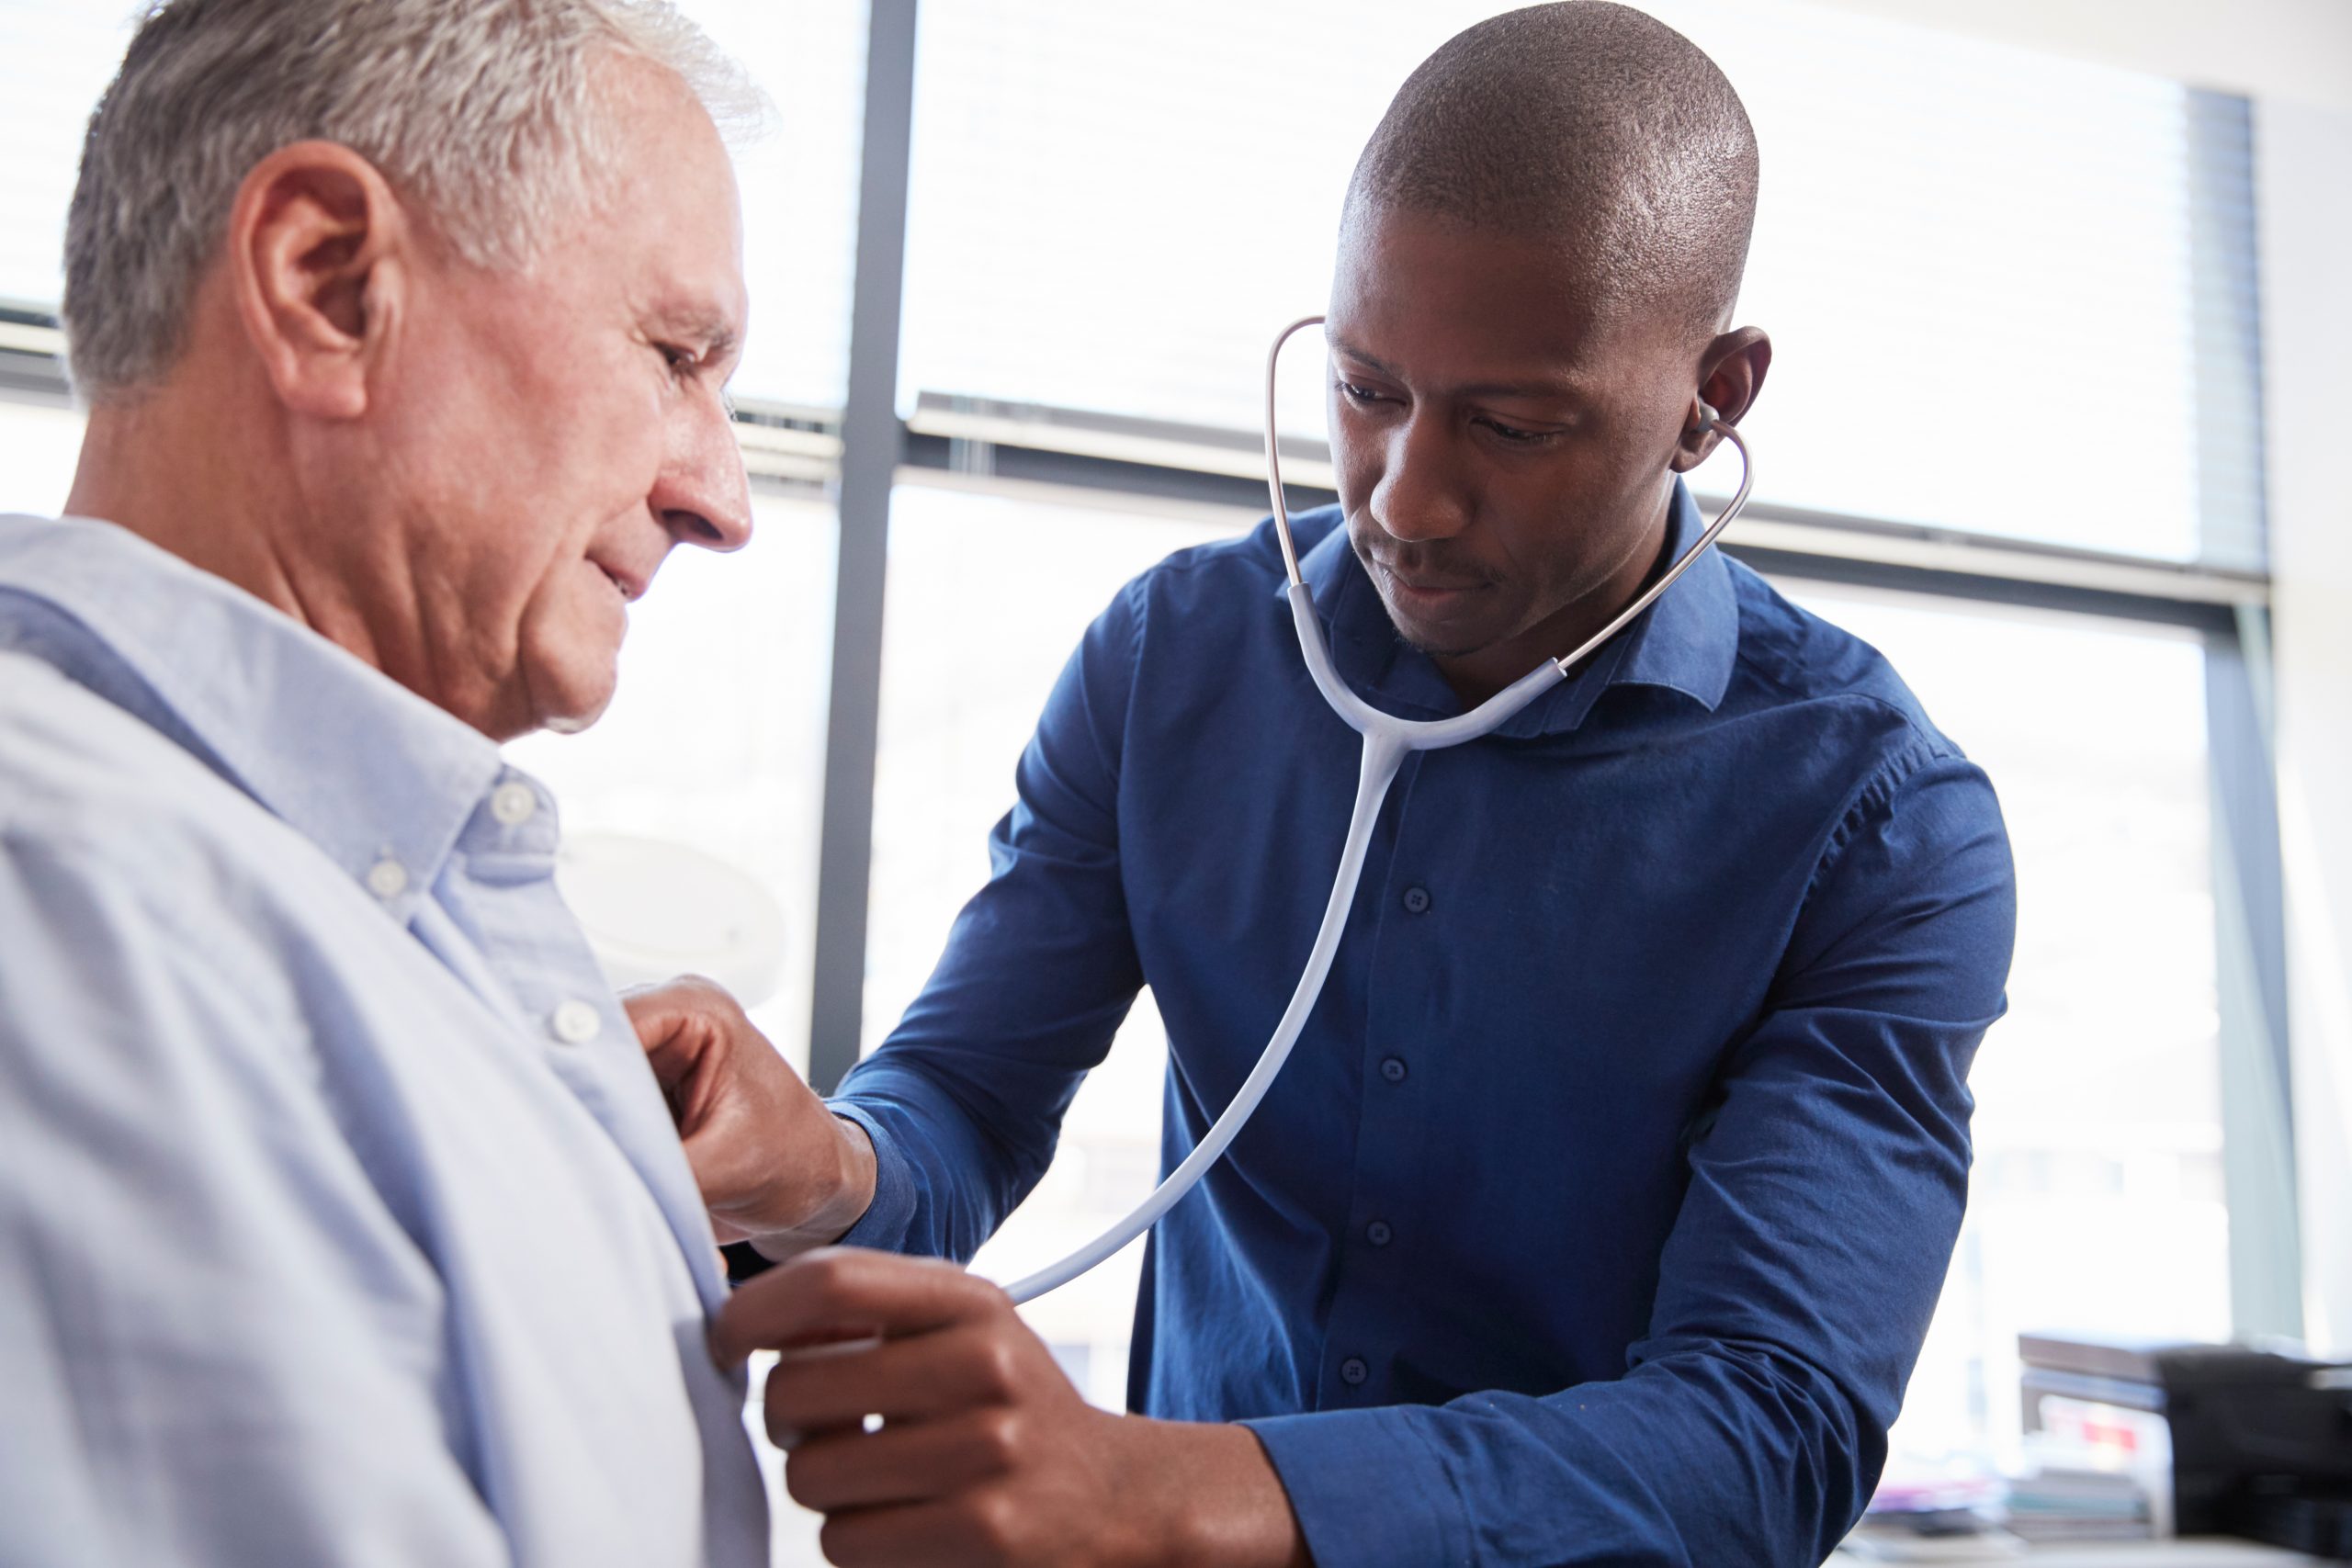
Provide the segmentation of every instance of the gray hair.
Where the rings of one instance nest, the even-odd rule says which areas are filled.
[[[117,76],[93,112],[67,222],[63,310],[74,380],[85,396],[100,401],[160,378],[182,354],[196,286],[216,254],[239,185],[255,164],[277,149],[308,138],[336,141],[366,158],[419,207],[463,260],[491,269],[526,266],[555,222],[595,199],[616,155],[611,114],[597,102],[594,66],[606,56],[643,58],[673,73],[727,132],[761,119],[765,101],[739,68],[665,0],[158,0],[148,7]]]

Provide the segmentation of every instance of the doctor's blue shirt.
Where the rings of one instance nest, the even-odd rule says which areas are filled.
[[[1872,649],[1782,600],[1758,576],[1712,550],[1624,634],[1490,738],[1408,759],[1385,806],[1327,992],[1253,1122],[1150,1240],[1133,1347],[1131,1403],[1156,1416],[1250,1423],[1281,1475],[1317,1560],[1328,1565],[1818,1563],[1865,1504],[1961,1224],[1969,1160],[1967,1067],[2002,1002],[2015,923],[2012,865],[1994,791]],[[1047,1168],[1063,1110],[1146,985],[1170,1038],[1162,1158],[1175,1163],[1233,1096],[1283,1009],[1318,924],[1353,794],[1359,742],[1314,692],[1294,640],[1271,526],[1177,556],[1129,584],[1083,637],[1017,767],[1018,801],[992,835],[992,876],[960,915],[935,973],[891,1037],[846,1079],[835,1106],[874,1137],[877,1194],[847,1242],[968,1258]],[[1343,678],[1383,708],[1416,719],[1461,711],[1433,663],[1399,641],[1332,508],[1297,520],[1305,570]],[[1702,520],[1678,486],[1670,548],[1696,539]]]

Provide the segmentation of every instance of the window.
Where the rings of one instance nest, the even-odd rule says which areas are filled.
[[[2251,382],[2251,225],[2243,106],[2174,83],[1784,0],[1653,0],[1646,7],[1709,50],[1741,92],[1763,147],[1763,193],[1741,318],[1770,328],[1781,351],[1754,417],[1761,497],[1770,502],[2170,558],[2260,563]],[[1323,308],[1341,197],[1357,152],[1405,74],[1453,31],[1503,6],[1469,0],[1320,0],[1272,7],[1244,0],[1197,0],[1183,15],[1069,0],[963,0],[924,7],[906,313],[907,388],[1255,431],[1263,346],[1282,322]],[[1285,424],[1305,434],[1321,430],[1320,389],[1306,376],[1287,400]]]
[[[739,148],[736,160],[745,229],[745,264],[753,308],[744,357],[729,389],[737,400],[831,411],[842,405],[845,383],[866,19],[865,4],[831,0],[681,0],[679,6],[750,71],[772,101],[773,119],[762,135]]]
[[[79,412],[47,400],[17,400],[0,392],[0,513],[51,515],[62,511],[74,478],[84,420]]]
[[[1083,631],[1127,581],[1178,548],[1239,530],[1228,525],[1065,502],[1059,504],[904,483],[894,494],[879,747],[865,1044],[878,1044],[928,976],[956,913],[989,874],[985,837],[1011,803],[1013,768],[1051,687]],[[1006,568],[1019,562],[1017,583]]]
[[[0,0],[0,124],[6,125],[8,156],[0,162],[0,209],[8,218],[0,227],[0,300],[53,310],[62,291],[62,239],[66,211],[78,172],[81,146],[92,109],[115,70],[131,34],[129,6],[62,4],[55,0]]]

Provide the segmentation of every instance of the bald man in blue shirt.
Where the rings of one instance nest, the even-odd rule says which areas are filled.
[[[1087,1410],[994,1288],[952,1270],[820,1243],[967,1258],[1047,1168],[1063,1110],[1146,984],[1168,1025],[1164,1160],[1178,1162],[1232,1098],[1286,1000],[1317,922],[1353,790],[1357,738],[1324,708],[1297,654],[1271,527],[1177,556],[1131,583],[1090,630],[1050,698],[992,843],[993,875],[959,918],[936,972],[889,1040],[821,1104],[707,990],[669,989],[634,1009],[716,1213],[786,1263],[740,1291],[718,1328],[728,1351],[879,1331],[871,1348],[784,1362],[766,1392],[796,1497],[825,1511],[835,1562],[1815,1564],[1861,1511],[1939,1290],[1966,1197],[1970,1057],[2001,1007],[2015,919],[2011,864],[1993,790],[1878,656],[1712,550],[1612,643],[1487,739],[1408,760],[1383,811],[1330,982],[1286,1070],[1222,1164],[1158,1227],[1147,1258],[1126,1417]],[[1694,400],[1739,420],[1770,363],[1764,333],[1730,325],[1757,191],[1755,141],[1730,85],[1689,42],[1634,10],[1579,3],[1509,14],[1461,34],[1406,83],[1351,184],[1328,325],[1339,505],[1298,520],[1304,570],[1342,678],[1376,705],[1410,719],[1457,714],[1589,637],[1698,539],[1704,525],[1679,478],[1717,444]]]

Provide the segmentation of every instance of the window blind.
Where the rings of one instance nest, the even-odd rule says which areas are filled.
[[[97,97],[111,78],[131,34],[129,4],[76,4],[70,0],[0,0],[0,146],[6,150],[0,161],[0,299],[53,312],[62,290],[62,253],[65,214],[77,174],[83,138]]]

